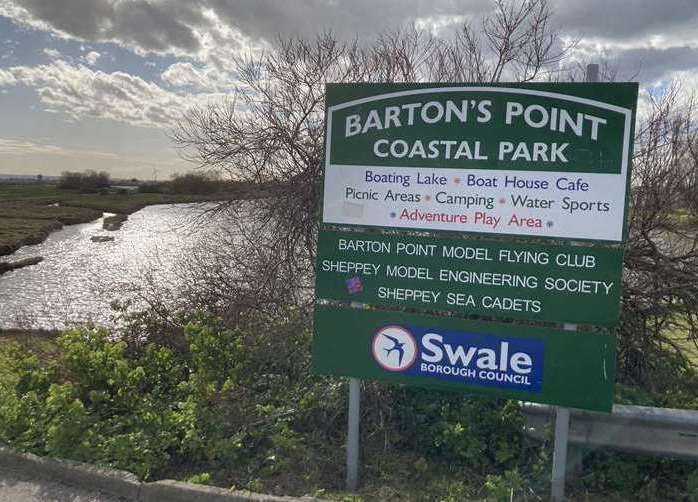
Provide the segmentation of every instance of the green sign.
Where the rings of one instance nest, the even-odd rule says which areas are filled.
[[[615,337],[606,334],[578,333],[516,325],[473,322],[459,319],[393,312],[335,308],[318,305],[315,314],[316,337],[313,346],[313,370],[318,373],[339,375],[488,394],[509,398],[600,411],[611,411],[615,376]]]
[[[618,321],[622,263],[622,248],[580,247],[523,244],[511,242],[388,235],[372,233],[324,231],[319,235],[316,277],[316,296],[320,298],[388,306],[416,307],[428,310],[439,310],[507,318],[595,324],[613,327]]]
[[[317,299],[364,304],[365,309],[332,307],[322,301],[316,309],[313,369],[320,373],[394,381],[488,393],[519,399],[604,411],[612,406],[616,339],[610,334],[562,331],[489,321],[477,323],[453,317],[475,315],[492,319],[587,324],[613,328],[618,322],[633,134],[638,88],[637,83],[589,84],[333,84],[327,85],[323,204],[316,268]]]

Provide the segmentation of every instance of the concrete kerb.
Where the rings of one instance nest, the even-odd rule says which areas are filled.
[[[86,489],[104,492],[134,500],[138,499],[142,484],[135,475],[128,472],[102,468],[87,464],[65,460],[60,460],[38,456],[30,453],[21,453],[7,447],[0,447],[0,464],[21,472],[44,479],[55,481],[71,486],[79,486]]]
[[[319,501],[319,499],[307,497],[281,497],[193,484],[170,480],[151,482],[140,482],[136,476],[129,472],[97,467],[90,464],[41,457],[30,453],[22,453],[5,446],[0,446],[0,466],[25,473],[31,476],[47,480],[58,481],[66,485],[102,492],[134,501],[153,502],[273,502],[308,502]]]
[[[160,502],[164,501],[173,502],[285,502],[300,501],[309,502],[317,499],[305,497],[300,498],[290,497],[281,497],[242,491],[233,491],[216,487],[197,485],[171,480],[163,480],[150,483],[143,483],[139,500],[143,502]]]

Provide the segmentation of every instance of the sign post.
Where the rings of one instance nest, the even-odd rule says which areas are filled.
[[[358,483],[359,447],[360,443],[359,438],[360,416],[360,380],[356,378],[349,378],[348,426],[347,443],[347,470],[346,483],[348,491],[357,491]]]
[[[557,407],[555,416],[554,437],[553,461],[551,483],[551,498],[554,502],[558,502],[564,500],[565,484],[565,478],[567,466],[567,455],[570,417],[570,412],[569,408],[563,407]]]
[[[570,409],[557,406],[555,419],[554,436],[553,464],[551,476],[551,498],[553,502],[559,502],[565,499],[565,481],[568,464],[567,460],[570,417]],[[588,64],[586,70],[586,82],[599,82],[599,64]],[[570,331],[577,331],[577,324],[565,323],[563,328]],[[622,272],[622,263],[620,269]]]
[[[353,491],[358,483],[359,379],[375,379],[552,404],[558,407],[553,472],[553,498],[563,496],[569,407],[610,412],[615,374],[615,338],[610,330],[618,324],[623,248],[627,233],[627,207],[637,84],[534,83],[528,84],[330,84],[327,88],[324,198],[317,256],[315,329],[313,345],[313,372],[350,377],[347,455],[347,487]],[[576,331],[577,323],[594,328]],[[370,308],[350,308],[356,302]]]

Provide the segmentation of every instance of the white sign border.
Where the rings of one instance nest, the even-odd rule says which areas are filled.
[[[514,87],[488,86],[465,86],[431,87],[420,88],[381,94],[358,99],[342,103],[327,108],[327,116],[325,152],[325,173],[330,167],[332,128],[332,117],[334,112],[346,108],[367,103],[405,96],[427,94],[465,92],[489,92],[507,94],[516,94],[538,96],[588,105],[618,113],[624,116],[625,120],[624,124],[623,145],[620,176],[624,176],[624,185],[625,189],[624,198],[627,198],[628,183],[629,151],[630,134],[632,123],[632,110],[600,101],[559,93]],[[624,207],[622,223],[624,228],[627,215],[627,207]],[[323,201],[323,223],[333,224],[333,222],[326,222],[324,216],[324,198]],[[620,240],[611,242],[622,242],[623,235]],[[555,238],[557,237],[540,236],[546,238]],[[396,167],[413,167],[411,166],[392,166]]]

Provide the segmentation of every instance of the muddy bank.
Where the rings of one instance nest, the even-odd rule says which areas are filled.
[[[35,265],[43,261],[45,258],[38,256],[40,257],[31,257],[15,261],[9,262],[0,262],[0,275],[1,275],[7,272],[29,266]]]
[[[96,235],[98,236],[94,236],[90,237],[91,242],[99,243],[104,242],[108,242],[113,241],[116,239],[112,236],[106,236]]]
[[[128,218],[128,214],[117,214],[105,217],[103,221],[103,229],[109,231],[115,231],[120,229],[123,224]]]

